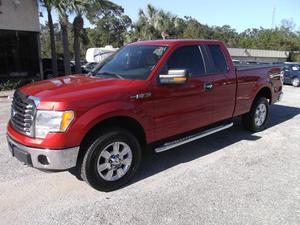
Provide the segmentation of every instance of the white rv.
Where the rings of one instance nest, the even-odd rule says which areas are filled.
[[[94,62],[98,63],[102,61],[106,58],[111,55],[116,51],[119,49],[117,48],[113,48],[113,46],[109,45],[106,46],[101,48],[89,48],[86,53],[86,61],[89,62]]]

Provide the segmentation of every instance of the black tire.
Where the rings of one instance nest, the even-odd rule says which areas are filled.
[[[269,104],[268,100],[264,97],[258,97],[253,104],[250,111],[242,116],[242,123],[246,130],[253,132],[257,132],[265,129],[266,128],[266,124],[269,116]],[[259,123],[259,125],[255,122],[256,112],[256,111],[261,104],[263,104],[265,107],[266,111],[266,115],[264,120],[261,125]]]
[[[292,80],[292,82],[291,82],[294,87],[299,87],[300,85],[300,79],[298,77],[294,77]]]
[[[111,128],[103,130],[102,134],[92,140],[90,146],[87,146],[87,150],[84,156],[82,161],[80,170],[82,179],[84,180],[91,186],[97,190],[106,192],[115,190],[125,185],[134,175],[137,171],[141,160],[141,148],[137,138],[128,131],[124,129],[118,128]],[[102,178],[97,169],[98,160],[102,151],[104,151],[107,146],[115,142],[122,142],[126,144],[130,147],[132,154],[132,159],[131,164],[127,172],[121,177],[117,180],[113,181],[108,181]]]

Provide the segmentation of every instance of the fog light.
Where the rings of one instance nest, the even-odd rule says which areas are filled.
[[[38,157],[38,161],[43,165],[49,165],[50,162],[49,162],[48,158],[44,155],[39,155]]]

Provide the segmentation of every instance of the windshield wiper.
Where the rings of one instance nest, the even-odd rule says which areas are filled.
[[[120,79],[124,79],[125,78],[121,75],[117,73],[110,72],[104,71],[106,72],[100,72],[96,73],[96,77],[98,75],[109,75],[114,76]]]

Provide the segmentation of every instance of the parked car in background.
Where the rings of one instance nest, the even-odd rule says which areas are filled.
[[[87,63],[82,66],[81,67],[82,73],[86,74],[92,71],[99,63],[95,62],[89,62]]]
[[[272,62],[273,65],[283,65],[284,63],[285,62],[281,62],[275,61],[277,62]]]
[[[49,79],[54,77],[52,69],[52,62],[51,58],[43,58],[42,61],[42,65],[43,69],[44,79]],[[58,59],[57,62],[58,76],[64,76],[65,74],[64,65],[64,61],[62,59]],[[70,61],[71,69],[72,74],[75,73],[75,64],[71,62]]]
[[[246,64],[251,65],[258,65],[260,63],[256,61],[246,61]]]
[[[232,60],[234,64],[235,65],[239,65],[243,63],[239,60],[234,59]]]
[[[85,62],[87,61],[82,60],[80,62],[81,67],[82,66],[87,63]],[[71,62],[71,64],[75,65],[75,61],[73,60],[69,62]]]
[[[285,63],[282,70],[284,77],[284,84],[291,84],[295,87],[299,87],[300,85],[300,64],[299,62],[297,63]]]

